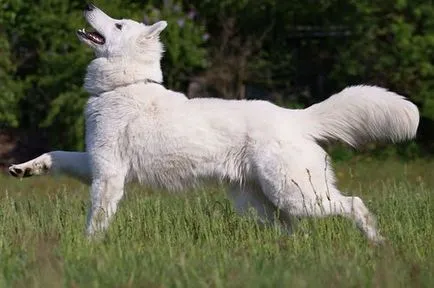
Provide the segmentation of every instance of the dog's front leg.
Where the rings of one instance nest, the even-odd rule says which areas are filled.
[[[55,151],[50,151],[52,152],[45,153],[36,158],[20,164],[11,165],[9,168],[9,173],[13,176],[19,178],[48,174],[48,173],[57,174],[64,174],[82,181],[87,184],[91,184],[92,174],[89,163],[88,154],[85,152]]]
[[[116,212],[119,201],[121,200],[124,193],[124,186],[126,173],[122,173],[119,171],[125,171],[119,167],[114,166],[110,166],[118,168],[115,173],[109,173],[105,168],[101,169],[101,165],[96,164],[94,168],[96,172],[91,187],[91,207],[88,215],[86,232],[89,238],[101,235],[108,227],[111,219]]]

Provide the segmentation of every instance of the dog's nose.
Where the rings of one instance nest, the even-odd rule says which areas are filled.
[[[87,3],[85,7],[85,11],[91,11],[96,7],[91,3]]]

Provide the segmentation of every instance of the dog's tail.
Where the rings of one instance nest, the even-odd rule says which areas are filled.
[[[382,88],[371,86],[355,86],[347,88],[324,101],[307,108],[303,112],[308,118],[309,128],[305,131],[316,140],[339,140],[345,142],[354,147],[357,147],[367,142],[374,140],[390,140],[394,142],[414,138],[416,133],[419,122],[419,112],[417,107],[402,96]]]

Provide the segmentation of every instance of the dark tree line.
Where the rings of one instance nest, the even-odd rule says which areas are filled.
[[[159,19],[166,19],[170,24],[162,37],[166,50],[163,65],[166,86],[183,91],[193,97],[262,98],[290,107],[303,107],[321,100],[348,85],[362,83],[379,85],[409,97],[419,105],[423,118],[419,141],[420,146],[432,151],[434,131],[434,7],[430,1],[389,0],[381,1],[355,0],[343,1],[321,0],[288,1],[280,0],[251,0],[135,1],[105,0],[94,3],[114,17],[131,18],[151,23]],[[87,96],[81,87],[85,68],[92,56],[90,51],[76,39],[74,31],[86,25],[82,15],[83,2],[75,0],[42,0],[38,1],[0,0],[0,128],[18,127],[24,130],[41,130],[49,134],[52,146],[65,149],[83,149],[83,109]]]

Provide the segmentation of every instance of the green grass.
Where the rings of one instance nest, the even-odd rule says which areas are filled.
[[[337,173],[341,189],[361,197],[378,218],[380,229],[388,240],[384,246],[376,247],[367,242],[350,221],[338,217],[323,219],[305,219],[299,222],[294,234],[290,238],[274,227],[263,228],[250,218],[236,215],[221,188],[212,187],[183,194],[156,193],[136,186],[131,186],[105,239],[99,242],[89,242],[83,236],[88,200],[88,188],[70,179],[42,177],[19,181],[6,176],[0,178],[0,287],[242,287],[434,287],[434,163],[420,161],[407,163],[397,161],[375,162],[355,162],[337,164]]]

